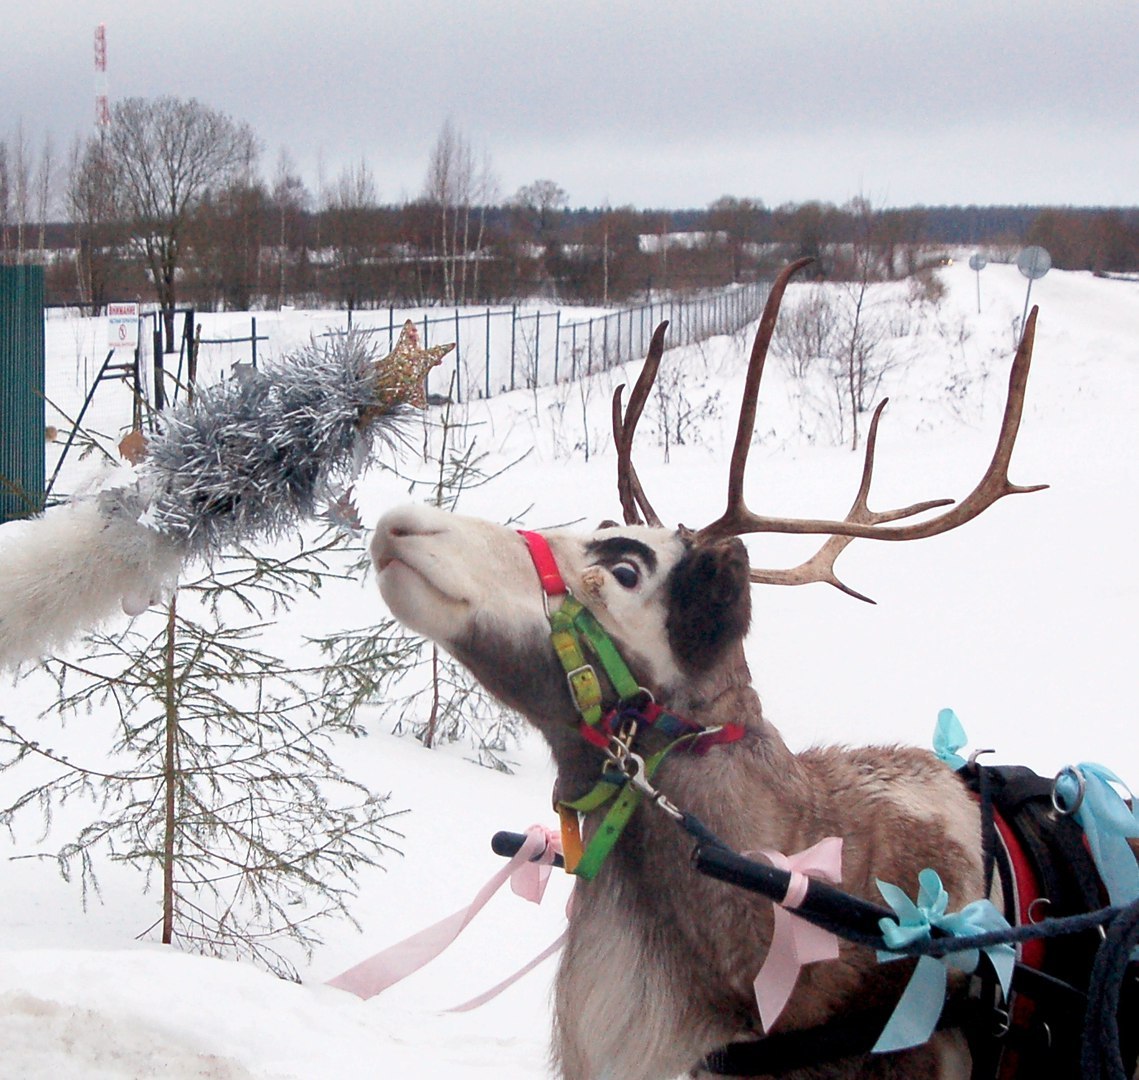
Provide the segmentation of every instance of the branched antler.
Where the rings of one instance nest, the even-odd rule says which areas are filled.
[[[751,580],[756,583],[794,585],[823,581],[858,599],[869,600],[837,578],[833,563],[854,538],[896,541],[921,539],[943,533],[967,523],[1004,496],[1039,491],[1048,485],[1020,486],[1009,481],[1008,470],[1023,411],[1038,309],[1034,307],[1027,319],[1010,374],[1008,396],[994,454],[978,485],[959,504],[950,499],[929,500],[890,510],[874,511],[868,505],[879,423],[886,401],[876,408],[868,434],[861,483],[852,507],[843,520],[772,517],[752,513],[743,497],[744,474],[753,433],[759,391],[764,365],[785,289],[791,276],[812,260],[804,258],[786,267],[773,282],[751,353],[729,473],[727,506],[720,518],[696,532],[696,543],[751,533],[822,534],[829,537],[810,559],[791,569],[752,569]],[[621,417],[621,387],[614,396],[614,435],[618,450],[618,486],[627,524],[639,523],[638,505],[650,524],[660,524],[642,491],[631,458],[633,432],[659,365],[666,323],[656,330],[645,367],[636,385],[624,421]],[[943,513],[905,525],[890,524],[948,506]]]

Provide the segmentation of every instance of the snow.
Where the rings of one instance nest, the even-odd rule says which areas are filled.
[[[332,925],[297,986],[243,964],[185,955],[135,937],[153,922],[155,900],[128,867],[101,866],[102,894],[82,907],[78,887],[61,881],[53,862],[14,857],[54,850],[82,820],[81,807],[58,814],[46,839],[32,820],[1,841],[0,1077],[171,1078],[536,1077],[546,1075],[551,960],[484,1008],[464,1015],[444,1012],[515,970],[560,934],[570,883],[557,875],[539,909],[503,891],[442,959],[368,1003],[321,984],[348,966],[464,905],[502,863],[488,849],[492,832],[551,822],[549,760],[533,737],[510,755],[518,767],[510,776],[475,767],[461,746],[433,752],[393,735],[372,715],[367,738],[345,747],[344,768],[410,811],[396,820],[402,854],[363,878],[354,913],[364,929]],[[1139,782],[1139,744],[1131,712],[1138,595],[1133,560],[1139,470],[1139,285],[1054,270],[1031,291],[1041,310],[1034,363],[1012,480],[1052,485],[1045,492],[1008,498],[956,533],[909,545],[854,543],[838,562],[839,575],[878,602],[870,607],[819,585],[799,589],[757,588],[748,656],[767,712],[795,748],[819,741],[928,743],[938,708],[954,707],[976,747],[996,747],[995,761],[1023,763],[1050,774],[1069,762],[1094,759]],[[1026,282],[1013,267],[991,263],[981,274],[982,313],[977,313],[975,275],[961,262],[939,272],[949,291],[937,311],[910,303],[905,285],[878,287],[873,294],[878,313],[915,331],[891,344],[907,361],[889,374],[872,507],[968,493],[991,455]],[[607,438],[609,391],[633,371],[597,377],[596,385],[521,392],[464,407],[492,470],[533,449],[498,482],[464,495],[462,511],[542,527],[580,519],[588,525],[614,514],[613,457]],[[748,474],[749,505],[760,512],[841,517],[857,485],[861,459],[828,440],[829,420],[771,359]],[[722,394],[695,441],[672,447],[667,465],[645,421],[637,468],[663,520],[699,523],[719,514],[744,354],[741,340],[724,338],[667,354],[666,368],[679,364],[689,390]],[[273,630],[272,647],[299,650],[302,637],[371,622],[382,610],[372,583],[336,582]],[[51,700],[45,681],[32,678],[4,690],[3,710],[10,722],[52,730],[74,757],[97,753],[107,736],[97,714],[55,733],[52,718],[35,719]],[[407,498],[406,482],[377,467],[356,488],[366,520]],[[58,374],[99,331],[87,322],[52,320],[48,362]],[[753,562],[790,566],[810,545],[752,540]],[[312,317],[284,311],[272,319],[302,341]],[[18,770],[0,775],[0,799],[9,800],[28,783]]]

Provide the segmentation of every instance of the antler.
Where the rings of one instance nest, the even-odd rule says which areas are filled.
[[[656,376],[664,349],[664,337],[669,322],[663,321],[655,329],[644,365],[631,394],[628,407],[622,419],[622,394],[626,384],[618,386],[612,399],[612,419],[614,440],[618,457],[618,492],[626,524],[644,524],[660,527],[662,523],[647,499],[632,462],[632,445],[636,427]],[[638,506],[644,517],[644,522],[638,512]]]
[[[898,541],[919,539],[943,533],[970,521],[1004,496],[1041,490],[1048,485],[1021,486],[1010,483],[1008,469],[1022,413],[1038,309],[1034,307],[1028,317],[1012,368],[1005,410],[995,452],[977,487],[960,503],[945,499],[927,501],[887,511],[870,511],[867,500],[873,472],[877,428],[886,401],[876,409],[867,440],[862,480],[852,508],[842,521],[768,517],[752,513],[743,499],[743,478],[755,420],[756,403],[764,362],[785,286],[789,277],[809,260],[802,260],[786,268],[774,282],[752,351],[729,476],[727,509],[719,519],[699,531],[698,540],[760,532],[804,534],[829,534],[830,539],[807,561],[789,570],[752,569],[751,580],[761,583],[797,585],[815,581],[824,581],[859,599],[869,599],[842,583],[834,573],[834,561],[854,538]],[[953,507],[940,515],[904,526],[890,526],[886,524],[944,506]]]
[[[877,406],[868,432],[860,486],[850,510],[842,521],[760,516],[749,510],[743,496],[744,476],[754,428],[759,389],[781,302],[791,276],[813,260],[805,257],[785,267],[773,282],[752,348],[729,473],[727,506],[720,518],[695,533],[697,542],[750,533],[823,534],[829,537],[810,559],[790,569],[752,569],[751,580],[756,583],[790,585],[825,582],[856,598],[873,602],[841,581],[834,572],[835,560],[857,538],[896,541],[921,539],[947,532],[973,519],[1002,497],[1041,490],[1049,485],[1019,486],[1009,480],[1008,469],[1021,419],[1030,364],[1038,309],[1034,306],[1026,322],[1011,371],[1006,406],[994,454],[978,485],[960,504],[951,499],[927,500],[891,510],[875,511],[868,507],[879,423],[887,400]],[[613,396],[613,433],[618,455],[618,491],[626,524],[647,524],[658,527],[662,524],[646,497],[632,462],[632,443],[637,423],[652,387],[661,360],[667,321],[655,329],[646,361],[622,417],[622,384]],[[944,513],[906,525],[889,524],[947,506]]]

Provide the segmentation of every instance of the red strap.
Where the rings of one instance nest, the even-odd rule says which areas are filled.
[[[540,533],[524,530],[517,530],[526,543],[543,589],[547,595],[554,596],[564,595],[569,591],[558,569],[554,556],[546,539]]]

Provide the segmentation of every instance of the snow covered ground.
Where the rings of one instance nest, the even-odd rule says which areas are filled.
[[[46,838],[35,819],[0,840],[0,1078],[245,1077],[314,1080],[373,1077],[545,1077],[552,960],[481,1010],[461,1015],[442,1011],[500,980],[554,939],[563,925],[568,881],[557,876],[540,909],[501,894],[443,959],[366,1004],[321,984],[359,959],[465,904],[502,862],[488,851],[493,831],[549,822],[550,768],[543,748],[533,738],[517,749],[512,777],[476,767],[461,746],[430,752],[392,735],[377,717],[363,717],[371,735],[348,746],[345,769],[410,811],[396,821],[402,854],[364,877],[354,912],[364,931],[333,925],[297,986],[245,965],[189,956],[135,938],[154,920],[155,898],[128,867],[102,868],[103,893],[83,910],[77,887],[63,882],[51,862],[12,858],[56,849],[81,818],[69,809]],[[1133,712],[1138,587],[1132,545],[1139,526],[1139,284],[1055,271],[1032,287],[1041,312],[1027,406],[1011,473],[1014,482],[1051,484],[1046,492],[1006,499],[959,532],[909,545],[854,543],[838,563],[844,580],[878,601],[871,607],[819,585],[798,589],[756,588],[749,659],[768,714],[796,748],[820,741],[928,743],[938,708],[955,707],[976,747],[996,747],[996,758],[1051,773],[1070,761],[1099,760],[1139,784],[1139,744]],[[986,466],[994,441],[1026,283],[1013,267],[993,264],[983,272],[980,315],[974,274],[962,262],[940,271],[949,293],[936,310],[910,304],[905,284],[875,290],[875,312],[904,334],[889,345],[900,362],[882,386],[892,399],[881,432],[873,507],[966,494]],[[600,376],[592,386],[521,392],[470,406],[466,414],[493,466],[533,451],[498,482],[463,496],[464,512],[540,527],[581,519],[587,525],[615,514],[614,461],[607,437],[609,389],[628,372]],[[843,515],[857,485],[860,458],[831,443],[826,405],[793,382],[774,358],[768,366],[748,476],[748,504],[760,512],[834,517]],[[719,392],[695,439],[663,456],[645,415],[637,467],[662,519],[698,524],[719,514],[745,354],[741,340],[718,339],[669,354],[692,397]],[[381,603],[370,583],[338,583],[275,630],[274,644],[371,622]],[[46,682],[35,677],[3,690],[0,712],[27,729],[51,699]],[[406,483],[376,468],[356,488],[366,520],[407,498]],[[68,753],[97,753],[108,730],[96,714],[67,724]],[[790,565],[804,544],[750,541],[755,565]],[[90,326],[60,328],[48,363],[67,365]],[[17,770],[0,776],[0,802],[24,789]]]

